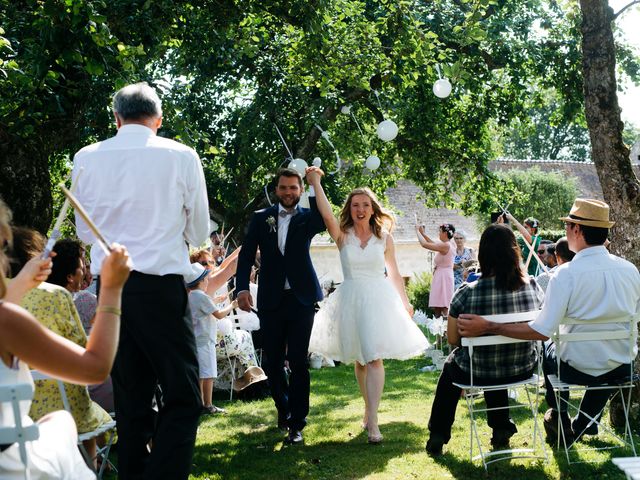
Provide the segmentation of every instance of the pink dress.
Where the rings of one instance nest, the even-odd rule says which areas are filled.
[[[450,246],[449,251],[445,254],[437,252],[434,258],[435,268],[432,281],[429,299],[429,307],[448,308],[454,293],[454,278],[453,267],[456,247],[453,241],[449,241]]]

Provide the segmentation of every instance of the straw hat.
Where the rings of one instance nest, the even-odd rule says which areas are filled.
[[[587,199],[577,198],[574,203],[567,217],[561,217],[560,220],[586,226],[604,228],[610,228],[616,223],[609,220],[609,205],[602,201],[593,199]]]
[[[233,387],[235,391],[240,391],[245,389],[250,385],[267,379],[268,378],[264,372],[260,367],[252,366],[248,367],[243,376],[235,380],[234,381]]]
[[[191,270],[188,274],[184,275],[184,281],[187,287],[188,288],[192,288],[205,278],[209,274],[210,270],[206,269],[204,266],[199,263],[191,263]]]

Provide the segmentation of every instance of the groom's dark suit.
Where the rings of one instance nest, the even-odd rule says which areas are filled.
[[[278,204],[266,209],[255,212],[252,218],[239,255],[237,271],[237,291],[249,290],[249,274],[256,257],[256,248],[260,249],[261,261],[257,304],[266,358],[265,370],[269,378],[272,393],[280,418],[285,418],[290,414],[289,427],[295,430],[303,430],[309,409],[309,386],[310,380],[307,360],[309,339],[313,324],[314,304],[322,299],[322,292],[310,258],[309,249],[313,236],[326,228],[317,208],[314,197],[310,197],[310,209],[296,207],[297,213],[291,217],[286,238],[284,256],[278,247]],[[291,373],[288,384],[284,371],[285,354],[288,360]],[[285,289],[285,279],[289,281],[290,289]]]

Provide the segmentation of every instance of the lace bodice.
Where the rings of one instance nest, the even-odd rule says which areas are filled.
[[[373,234],[363,249],[359,238],[354,234],[353,230],[349,230],[340,249],[340,257],[344,280],[353,279],[384,278],[385,270],[385,260],[384,256],[386,239],[386,233],[380,239]]]

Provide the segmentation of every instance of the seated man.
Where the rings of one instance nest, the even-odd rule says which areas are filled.
[[[503,335],[519,339],[548,340],[564,317],[584,320],[621,317],[636,314],[640,300],[640,274],[633,264],[609,253],[604,246],[609,229],[615,224],[609,220],[609,206],[601,201],[589,199],[576,199],[569,215],[561,219],[565,224],[569,248],[576,254],[572,261],[560,266],[550,280],[543,308],[537,319],[527,324],[496,324],[476,315],[460,315],[458,322],[459,333],[463,336],[477,336],[487,333]],[[590,425],[585,414],[580,414],[571,422],[566,411],[566,404],[558,406],[547,376],[558,372],[556,362],[560,362],[561,379],[566,382],[587,385],[602,383],[627,377],[633,358],[629,358],[628,345],[624,340],[589,342],[572,342],[564,345],[556,353],[556,346],[550,341],[545,346],[545,360],[543,364],[547,389],[546,400],[550,408],[545,414],[544,425],[549,438],[557,438],[558,418],[562,421],[567,444],[573,443],[576,437],[582,434],[597,434],[597,425]],[[608,401],[611,390],[586,390],[579,410],[592,417],[598,418]],[[583,325],[562,327],[566,333],[574,331],[596,331],[597,325],[592,329]]]

